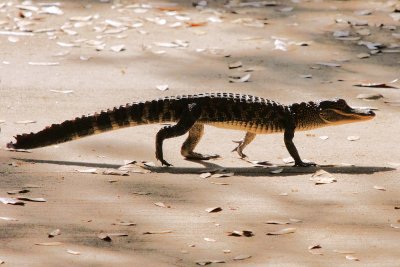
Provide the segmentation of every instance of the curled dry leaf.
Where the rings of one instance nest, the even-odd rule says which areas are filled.
[[[337,182],[336,178],[331,174],[323,170],[318,170],[311,176],[310,180],[315,182],[315,185],[327,184],[335,182]]]
[[[121,44],[122,45],[118,45],[112,46],[111,45],[110,50],[114,52],[121,52],[126,50],[125,45]]]
[[[65,94],[70,94],[74,92],[73,90],[48,90],[51,92]]]
[[[202,173],[200,174],[200,178],[204,178],[203,179],[211,177],[212,173],[208,172],[204,173]]]
[[[241,236],[250,237],[254,236],[254,233],[250,230],[244,230],[240,231],[237,230],[230,232],[227,232],[227,235],[230,236],[234,236],[239,237]]]
[[[381,186],[375,185],[373,188],[377,190],[384,191],[386,191],[386,188]]]
[[[390,228],[391,227],[395,229],[400,229],[400,224],[390,224]]]
[[[167,205],[166,205],[162,202],[157,202],[153,204],[159,207],[166,208],[171,208],[171,206]]]
[[[242,67],[242,62],[240,61],[235,61],[237,62],[233,62],[228,65],[229,69],[232,69]]]
[[[101,233],[97,235],[97,237],[105,241],[110,242],[112,241],[111,237],[107,234],[105,233]]]
[[[214,213],[219,212],[223,210],[221,207],[213,207],[205,209],[206,212],[210,213]]]
[[[68,249],[67,252],[68,253],[74,255],[80,255],[81,253],[80,252]]]
[[[212,261],[208,260],[199,260],[201,261],[197,261],[196,264],[202,266],[211,265],[209,264],[214,263]]]
[[[270,173],[273,174],[278,174],[283,172],[283,168],[277,168],[279,169],[271,170]]]
[[[307,248],[310,250],[314,249],[318,249],[322,248],[321,245],[317,244],[316,245],[312,245]]]
[[[165,91],[169,89],[169,86],[165,84],[166,85],[157,85],[156,88],[161,91]]]
[[[287,234],[294,233],[296,232],[296,228],[285,228],[280,230],[269,232],[268,231],[267,235],[283,235]]]
[[[95,168],[92,168],[88,169],[76,169],[76,171],[80,173],[84,173],[97,174],[97,169]]]
[[[372,100],[376,100],[384,97],[382,96],[384,95],[378,94],[360,94],[355,97],[359,99]]]
[[[39,198],[27,197],[17,197],[18,200],[28,201],[35,202],[46,202],[47,200],[43,198]]]
[[[243,260],[251,258],[251,255],[239,255],[233,258],[235,259],[232,260],[238,261],[239,260]]]
[[[348,135],[347,140],[352,141],[356,141],[360,139],[360,137],[358,136],[349,136]]]
[[[56,236],[61,234],[61,233],[60,229],[56,229],[54,230],[49,233],[48,232],[48,237],[51,238],[55,237]]]
[[[19,200],[15,198],[6,198],[0,197],[0,202],[4,204],[19,205],[25,205],[25,203],[24,202]]]
[[[131,222],[119,221],[121,222],[113,223],[113,225],[130,226],[136,226],[136,223]]]
[[[210,242],[216,242],[216,240],[211,238],[206,238],[208,237],[204,238],[205,241]]]
[[[352,85],[358,87],[362,87],[379,88],[386,88],[399,89],[398,87],[386,84],[387,83],[379,83],[371,82],[368,82],[364,83],[360,83],[354,84]]]
[[[105,170],[101,173],[104,175],[108,175],[125,176],[129,176],[129,171],[125,170],[120,170],[108,169],[110,170]]]
[[[248,82],[250,80],[251,76],[251,74],[249,73],[241,77],[231,77],[229,80],[229,82],[234,83],[241,83]]]
[[[351,255],[347,255],[344,257],[348,260],[355,261],[359,261],[359,258],[355,257],[357,256]]]
[[[44,246],[57,246],[63,244],[60,242],[43,242],[41,243],[35,243],[35,245]]]
[[[144,235],[149,234],[165,234],[174,232],[171,230],[163,230],[161,231],[148,231],[143,233]]]
[[[326,140],[330,137],[326,136],[320,136],[318,137],[322,140]]]
[[[273,220],[269,220],[264,223],[268,224],[281,225],[291,224],[290,223],[292,222],[288,221]]]
[[[285,164],[294,163],[294,159],[291,157],[286,157],[288,158],[284,158],[282,159]]]
[[[337,63],[331,62],[320,62],[316,64],[329,67],[341,67],[341,65]]]
[[[30,190],[26,189],[17,189],[19,190],[15,190],[7,191],[7,194],[13,195],[15,194],[19,194],[19,193],[21,194],[30,192]]]

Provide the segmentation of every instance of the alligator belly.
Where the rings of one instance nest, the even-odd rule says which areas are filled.
[[[235,121],[227,121],[225,122],[205,122],[205,124],[220,128],[235,130],[239,130],[259,134],[266,134],[280,132],[278,129],[274,129],[271,127],[267,127],[266,125],[262,125],[249,122]]]

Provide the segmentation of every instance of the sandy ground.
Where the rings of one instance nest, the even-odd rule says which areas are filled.
[[[6,193],[32,185],[39,186],[20,196],[46,198],[46,202],[25,202],[25,206],[0,205],[0,260],[8,266],[195,266],[197,262],[225,266],[400,266],[400,209],[399,90],[395,88],[373,88],[352,86],[361,82],[375,82],[400,87],[400,82],[388,83],[399,77],[399,23],[396,19],[396,1],[301,1],[279,1],[277,6],[240,6],[240,1],[232,1],[231,8],[212,1],[207,7],[195,9],[189,2],[156,1],[149,6],[131,6],[135,2],[103,3],[91,1],[62,1],[59,8],[64,14],[54,15],[38,12],[44,7],[35,2],[20,8],[15,0],[0,5],[0,117],[2,121],[0,139],[0,197],[15,197]],[[152,125],[116,131],[26,153],[9,152],[4,147],[15,134],[40,130],[47,125],[129,102],[171,95],[217,91],[253,94],[286,103],[336,97],[345,98],[350,105],[376,107],[377,118],[372,121],[297,133],[294,141],[302,157],[320,164],[333,166],[303,169],[287,167],[279,174],[270,174],[271,168],[257,168],[230,152],[243,133],[208,127],[197,151],[220,154],[223,158],[205,163],[186,161],[178,153],[185,136],[165,142],[165,156],[175,167],[153,169],[150,174],[132,173],[128,176],[103,175],[102,170],[121,167],[125,160],[154,161],[154,137],[160,126]],[[282,159],[288,157],[281,134],[258,137],[245,151],[251,160],[267,160],[276,165],[284,165]],[[309,178],[319,168],[332,173],[338,182],[317,186]],[[234,177],[201,179],[198,174],[212,168],[226,168]],[[367,58],[358,58],[359,53],[377,52],[356,43],[360,40],[385,44],[386,48],[377,47],[378,53]],[[229,83],[229,76],[244,76],[247,68],[254,68],[249,83]],[[384,98],[368,102],[355,97],[360,94],[381,94]],[[254,237],[227,236],[233,230],[252,230]],[[113,236],[110,243],[96,236],[101,233],[123,233],[129,236]],[[296,227],[295,233],[273,236],[266,233]],[[350,30],[350,40],[339,40],[332,34]],[[13,36],[11,32],[20,32],[24,28],[35,31],[33,36]],[[157,43],[170,43],[181,39],[177,47],[160,47]],[[243,68],[229,69],[228,64],[242,60]],[[125,51],[112,52],[110,46],[125,45]],[[48,233],[59,228],[62,234],[48,239]],[[205,212],[209,207],[221,207],[222,211],[215,213]],[[271,220],[292,223],[285,225],[265,224]],[[171,233],[144,235],[146,231],[167,231]],[[167,83],[169,90],[162,92],[155,87]],[[99,174],[79,173],[94,167]],[[62,242],[53,246],[36,245],[45,242]],[[336,67],[320,65],[320,61],[341,65]],[[360,136],[358,141],[348,141],[347,136]],[[120,221],[133,222],[133,226],[118,225]],[[309,250],[312,245],[320,245],[321,249]],[[27,124],[16,123],[27,120],[37,121]],[[252,257],[234,261],[240,255]],[[169,207],[155,206],[158,201]],[[50,91],[72,90],[72,93]],[[68,20],[78,15],[78,21]],[[81,253],[74,256],[69,250]]]

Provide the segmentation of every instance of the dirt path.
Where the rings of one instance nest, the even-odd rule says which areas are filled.
[[[286,167],[283,161],[288,155],[281,135],[260,136],[245,150],[251,160],[268,160],[278,168],[257,168],[230,152],[244,133],[207,127],[198,151],[221,154],[221,159],[202,163],[183,160],[178,150],[185,137],[168,140],[165,145],[165,157],[176,167],[166,168],[153,167],[150,173],[131,173],[127,176],[103,175],[103,171],[124,165],[124,160],[154,161],[154,137],[160,126],[153,125],[121,130],[25,153],[0,150],[0,198],[16,196],[6,192],[26,188],[31,192],[16,194],[25,197],[44,198],[46,202],[25,202],[24,206],[0,204],[0,260],[8,266],[194,266],[198,263],[224,266],[400,266],[400,186],[399,181],[400,151],[398,143],[399,130],[400,82],[394,80],[400,76],[399,6],[393,1],[305,1],[251,2],[231,1],[230,5],[210,3],[204,7],[194,7],[187,1],[159,1],[141,5],[120,1],[114,4],[89,1],[61,1],[60,6],[9,2],[0,5],[0,143],[3,147],[18,133],[37,131],[50,124],[134,101],[171,95],[222,91],[252,94],[287,103],[337,97],[345,98],[352,106],[376,107],[377,118],[373,121],[328,128],[296,134],[295,142],[303,158],[317,162],[338,181],[318,186],[310,178],[318,168],[302,169]],[[218,168],[235,175],[223,178],[200,178],[199,173]],[[360,94],[380,94],[384,97],[368,102],[356,97]],[[121,233],[128,236],[111,236],[111,243],[98,238],[99,233]],[[249,82],[229,83],[230,76],[242,77],[251,73]],[[252,230],[253,236],[229,236],[230,231]],[[285,228],[295,228],[295,232],[282,235],[266,235]],[[385,83],[374,87],[356,87],[361,83]],[[60,228],[61,234],[49,239],[48,233]],[[241,60],[242,67],[229,69],[228,65]],[[206,208],[221,207],[221,212],[207,213]],[[168,85],[168,91],[157,90],[158,85]],[[283,171],[274,175],[271,171],[283,167]],[[96,174],[78,172],[95,169]],[[360,137],[355,141],[348,141],[349,136]],[[308,249],[317,244],[322,248]],[[134,167],[137,172],[144,168]]]

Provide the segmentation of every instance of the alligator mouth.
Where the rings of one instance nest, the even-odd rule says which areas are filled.
[[[357,121],[364,120],[370,120],[374,118],[375,117],[375,113],[372,110],[368,109],[353,108],[348,112],[344,112],[339,110],[335,110],[337,113],[350,119],[351,120],[359,120]]]

